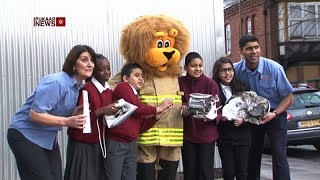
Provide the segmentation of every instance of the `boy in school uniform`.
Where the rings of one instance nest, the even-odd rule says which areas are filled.
[[[170,108],[173,104],[172,100],[166,99],[157,107],[146,105],[140,102],[138,92],[141,88],[144,82],[142,69],[140,65],[136,64],[127,64],[122,68],[121,75],[123,82],[120,82],[113,91],[113,96],[114,100],[124,99],[126,101],[138,107],[134,113],[125,121],[121,124],[107,130],[106,136],[107,152],[106,159],[104,159],[104,171],[108,180],[136,180],[137,155],[137,146],[136,141],[139,134],[151,128],[157,121],[155,115],[165,111]]]

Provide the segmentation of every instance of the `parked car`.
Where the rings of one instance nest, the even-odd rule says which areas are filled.
[[[287,134],[288,141],[288,145],[312,145],[318,150],[320,150],[320,90],[306,86],[294,86],[295,91],[293,92],[294,98],[293,102],[287,110],[288,129]],[[266,149],[270,148],[270,144],[267,137],[265,139],[265,147]]]

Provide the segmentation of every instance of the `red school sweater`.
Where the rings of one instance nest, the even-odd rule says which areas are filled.
[[[106,131],[106,138],[122,142],[131,142],[137,140],[139,134],[146,131],[152,127],[157,121],[155,117],[147,119],[143,118],[143,116],[148,115],[154,115],[156,112],[156,107],[151,106],[141,103],[138,95],[135,95],[133,90],[131,86],[126,82],[120,82],[116,87],[113,92],[113,96],[114,100],[118,100],[122,98],[126,101],[138,107],[132,115],[125,121],[121,124],[115,127],[111,128]]]
[[[222,112],[218,111],[218,117],[213,121],[208,121],[206,122],[200,119],[196,119],[191,115],[183,117],[184,123],[184,139],[196,143],[208,143],[216,141],[218,137],[217,125],[221,117],[221,113]],[[193,78],[188,74],[185,76],[179,77],[179,81],[180,91],[184,92],[182,99],[183,104],[188,105],[189,99],[191,93],[197,93],[210,94],[214,96],[219,95],[219,91],[218,86],[215,81],[208,77],[203,74],[197,78]],[[217,102],[217,107],[220,107],[220,102]]]
[[[82,129],[71,128],[69,127],[67,132],[68,136],[74,140],[86,143],[98,144],[99,142],[98,128],[96,122],[98,120],[101,136],[102,138],[102,129],[104,125],[102,120],[103,116],[96,117],[95,110],[101,107],[103,107],[112,103],[112,92],[109,88],[101,93],[100,93],[96,87],[92,82],[92,81],[87,82],[82,89],[88,91],[88,96],[90,107],[90,112],[91,128],[92,132],[90,133],[83,133]],[[78,101],[78,105],[84,104],[83,103],[83,101],[82,90],[80,90]]]

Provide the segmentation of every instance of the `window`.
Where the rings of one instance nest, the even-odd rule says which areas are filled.
[[[225,28],[225,38],[226,46],[225,48],[226,54],[230,54],[231,52],[231,29],[230,24],[227,24]]]
[[[289,28],[289,36],[291,40],[298,39],[296,40],[309,39],[316,39],[320,37],[320,20],[319,22],[320,14],[319,16],[320,10],[320,5],[316,5],[315,3],[292,3],[290,4],[289,5],[288,14],[289,24],[288,22]]]
[[[247,34],[252,34],[252,24],[250,16],[248,19],[247,17]]]
[[[256,20],[255,15],[256,14],[252,15],[251,22],[251,33],[254,34],[255,32],[254,27],[255,29],[255,18]]]
[[[307,38],[315,38],[317,33],[316,29],[317,21],[315,15],[316,17],[315,7],[317,6],[305,6],[305,10],[304,14],[306,18],[306,19],[304,23],[305,29],[305,33],[304,33]]]

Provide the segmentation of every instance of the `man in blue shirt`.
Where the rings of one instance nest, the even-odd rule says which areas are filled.
[[[271,143],[273,162],[273,180],[290,180],[290,176],[289,167],[286,154],[287,150],[287,118],[286,109],[291,105],[293,98],[292,92],[294,91],[286,76],[283,67],[275,61],[260,56],[260,52],[261,52],[258,38],[253,35],[245,35],[239,40],[240,54],[244,57],[240,61],[234,64],[235,73],[237,77],[259,95],[268,99],[270,103],[271,109],[269,113],[264,116],[260,125],[252,125],[252,144],[250,152],[248,167],[248,180],[260,180],[261,159],[263,150],[264,138],[265,133],[267,132]]]

